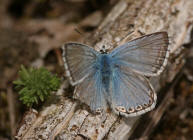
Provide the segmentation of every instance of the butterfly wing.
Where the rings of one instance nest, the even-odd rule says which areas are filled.
[[[119,113],[128,117],[141,115],[142,114],[151,110],[154,108],[156,103],[157,97],[154,90],[149,82],[146,77],[138,74],[131,70],[129,67],[125,66],[116,66],[113,71],[113,74],[111,82],[111,92],[109,93],[111,98],[109,102],[111,102],[111,106],[115,112],[119,114]]]
[[[169,56],[168,37],[168,36],[166,32],[159,32],[147,35],[146,35],[129,42],[113,50],[110,54],[110,55],[118,61],[119,61],[119,65],[123,64],[128,66],[134,70],[134,71],[144,75],[147,76],[156,76],[160,74],[163,70],[167,62],[167,60]]]
[[[75,85],[83,81],[93,70],[93,65],[95,65],[97,58],[98,55],[101,55],[93,49],[85,45],[77,43],[67,43],[62,47],[63,49],[63,57],[64,65],[66,72],[66,73],[69,78],[72,85]]]
[[[74,93],[74,97],[79,99],[83,102],[90,106],[91,110],[95,112],[100,110],[106,108],[106,102],[104,96],[105,94],[100,79],[101,78],[100,73],[96,68],[96,66],[98,63],[97,59],[101,54],[97,52],[93,49],[85,45],[77,43],[68,43],[63,46],[63,56],[64,64],[67,76],[68,76],[72,85],[76,85],[76,87]]]
[[[81,99],[80,100],[88,105],[93,112],[100,112],[105,109],[106,109],[106,103],[105,96],[106,94],[103,86],[101,82],[101,78],[103,78],[99,75],[102,74],[98,71],[93,71],[93,73],[89,74],[89,76],[85,78],[85,80],[76,86],[75,93],[75,98]]]

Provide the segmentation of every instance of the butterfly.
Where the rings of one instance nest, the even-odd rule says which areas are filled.
[[[74,97],[87,104],[93,112],[100,112],[107,109],[108,105],[115,113],[130,117],[137,116],[145,113],[151,110],[155,107],[157,98],[156,94],[153,88],[148,79],[148,77],[157,76],[163,71],[169,57],[168,36],[167,32],[158,32],[146,35],[145,35],[117,47],[110,52],[104,51],[99,52],[88,46],[83,44],[77,43],[67,43],[63,45],[63,58],[65,70],[71,84],[71,85],[75,86]]]

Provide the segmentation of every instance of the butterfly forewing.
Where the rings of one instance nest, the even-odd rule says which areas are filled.
[[[135,71],[146,76],[156,76],[160,74],[163,70],[167,62],[167,61],[169,54],[168,40],[168,36],[166,32],[159,32],[147,35],[146,35],[129,42],[113,50],[111,54],[110,55],[115,58],[118,61],[119,65],[126,65],[131,68]]]
[[[97,55],[101,55],[93,49],[87,46],[77,43],[68,43],[63,46],[63,56],[64,64],[67,76],[68,76],[72,85],[75,85],[79,83],[85,79],[93,70],[93,65],[95,65],[97,57]]]

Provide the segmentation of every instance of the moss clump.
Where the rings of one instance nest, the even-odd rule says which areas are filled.
[[[55,75],[52,75],[49,71],[44,68],[34,69],[36,68],[31,68],[27,69],[23,66],[21,66],[21,70],[19,72],[19,79],[13,82],[16,86],[17,89],[19,89],[19,93],[20,99],[23,103],[29,107],[31,107],[34,103],[38,104],[38,101],[42,101],[42,102],[49,96],[52,91],[56,91],[59,88],[61,80]]]

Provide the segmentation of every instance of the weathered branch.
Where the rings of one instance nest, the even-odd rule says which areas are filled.
[[[188,31],[190,28],[191,23],[193,19],[193,1],[181,0],[125,0],[117,3],[117,4],[103,21],[94,34],[85,39],[90,41],[88,45],[95,46],[96,51],[104,44],[107,46],[116,46],[121,39],[125,37],[129,32],[138,31],[146,34],[158,31],[167,31],[170,38],[170,45],[171,53],[168,66],[164,72],[158,77],[151,78],[151,82],[156,90],[161,95],[158,95],[160,102],[164,101],[164,93],[171,92],[163,89],[169,88],[176,76],[182,68],[184,64],[184,60],[186,52],[181,47],[187,37],[189,37]],[[104,116],[90,114],[87,110],[81,108],[79,109],[75,109],[78,103],[67,98],[60,96],[61,100],[57,103],[43,108],[38,114],[31,112],[31,120],[29,120],[30,116],[28,114],[28,121],[24,115],[24,120],[17,134],[17,139],[62,139],[66,140],[75,139],[83,139],[87,138],[92,139],[128,139],[131,135],[140,117],[128,118],[122,118],[109,112]],[[159,107],[155,108],[159,109],[146,114],[145,117],[156,118],[156,113],[162,112]],[[139,36],[138,32],[133,32],[129,39],[133,39]],[[148,129],[147,132],[138,132],[143,134],[143,136],[148,134]],[[160,114],[157,120],[159,120]],[[162,92],[158,91],[162,90]]]

